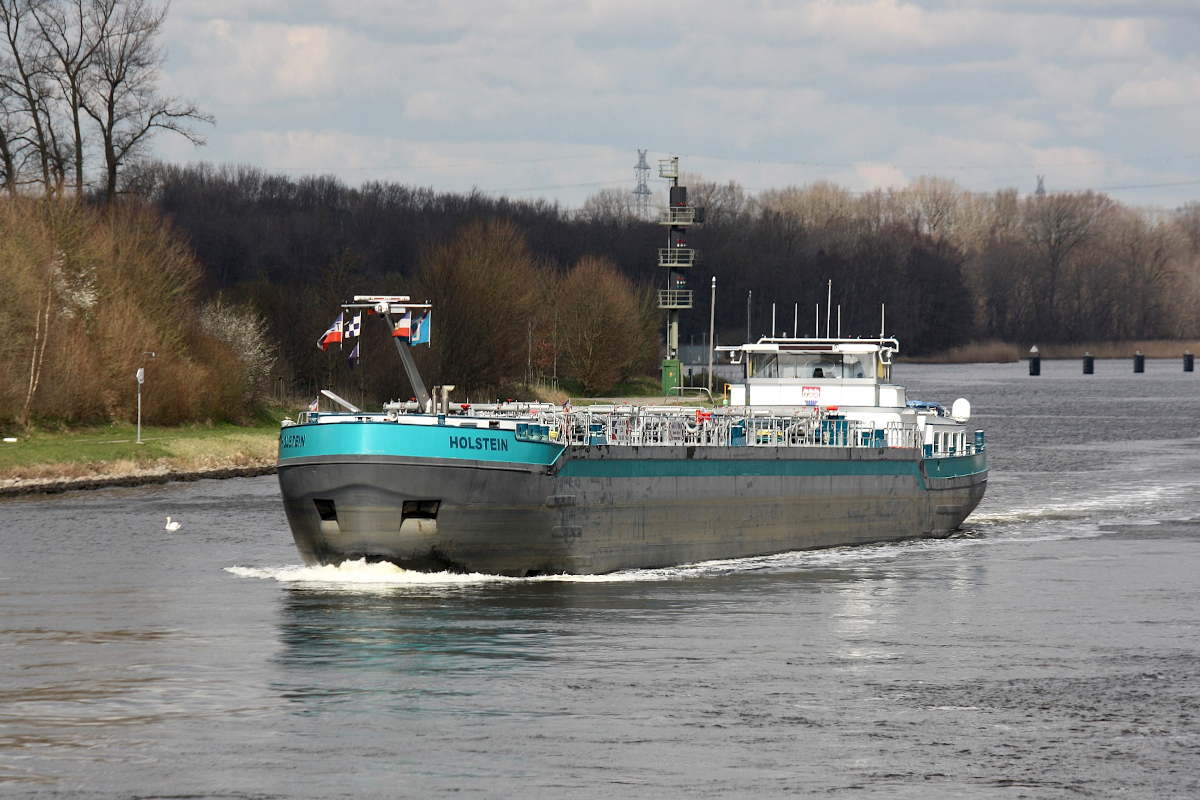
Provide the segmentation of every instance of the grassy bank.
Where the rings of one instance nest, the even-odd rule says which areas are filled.
[[[1159,340],[1155,341],[1109,342],[1083,342],[1076,344],[1057,344],[1037,345],[1042,359],[1077,359],[1088,353],[1100,359],[1119,358],[1132,358],[1135,352],[1140,351],[1149,358],[1181,358],[1184,352],[1200,353],[1200,340]],[[984,342],[965,345],[940,353],[917,357],[902,356],[896,360],[912,363],[1012,363],[1028,357],[1031,345],[1002,342]]]
[[[65,431],[35,431],[18,437],[18,442],[0,442],[0,484],[27,481],[119,477],[143,474],[187,473],[226,468],[266,467],[275,462],[280,419],[289,413],[279,409],[262,413],[254,426],[216,425],[198,425],[178,427],[142,427],[142,444],[138,444],[136,426],[123,424]]]

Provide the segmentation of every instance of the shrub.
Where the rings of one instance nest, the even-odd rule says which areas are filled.
[[[0,201],[0,417],[28,425],[35,419],[73,423],[134,419],[137,403],[136,369],[145,365],[148,377],[143,388],[143,421],[169,423],[242,416],[269,363],[269,353],[263,353],[262,326],[242,311],[228,311],[246,326],[238,333],[206,330],[197,309],[197,288],[203,272],[190,251],[155,210],[140,203],[125,203],[100,211],[75,202],[12,197]]]

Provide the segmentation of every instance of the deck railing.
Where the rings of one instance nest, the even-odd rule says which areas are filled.
[[[674,290],[658,289],[658,307],[661,309],[692,309],[693,290]]]
[[[686,410],[675,411],[655,410],[650,412],[614,410],[594,411],[579,409],[570,411],[539,414],[537,425],[544,430],[544,441],[555,441],[572,447],[606,445],[648,446],[779,447],[808,447],[821,446],[887,448],[916,448],[920,443],[920,433],[915,425],[891,422],[882,425],[808,414],[789,416]]]
[[[846,419],[815,409],[803,409],[791,415],[772,414],[770,410],[732,407],[714,408],[605,406],[551,411],[546,405],[508,403],[471,407],[465,416],[451,415],[441,424],[457,427],[461,421],[470,420],[472,428],[478,420],[514,419],[517,440],[562,444],[570,448],[610,445],[649,447],[805,447],[890,448],[921,449],[926,459],[984,453],[983,431],[976,431],[973,442],[965,436],[961,451],[933,452],[933,446],[923,443],[923,433],[915,423],[890,422],[880,423]],[[380,414],[316,413],[302,412],[296,421],[300,424],[317,422],[368,421],[404,422],[406,414]]]

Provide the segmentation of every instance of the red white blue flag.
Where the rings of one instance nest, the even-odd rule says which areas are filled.
[[[395,324],[392,336],[397,337],[409,338],[411,330],[412,319],[410,311],[405,311]]]
[[[316,345],[325,351],[330,343],[340,343],[343,338],[343,316],[340,312],[338,317],[330,327],[320,338]]]

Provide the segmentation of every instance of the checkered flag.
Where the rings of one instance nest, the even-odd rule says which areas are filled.
[[[360,336],[361,326],[361,312],[357,312],[346,327],[345,338],[350,338]]]

